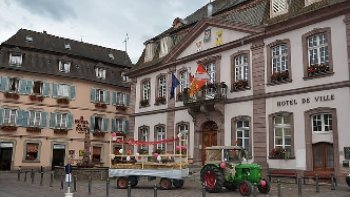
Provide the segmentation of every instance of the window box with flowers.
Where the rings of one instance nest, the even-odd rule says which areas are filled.
[[[155,103],[155,105],[161,105],[166,104],[166,99],[163,95],[162,97],[157,97]]]
[[[0,128],[0,130],[8,132],[12,132],[17,131],[17,127],[16,126],[6,125],[2,125]]]
[[[41,128],[37,127],[29,127],[25,129],[27,130],[25,131],[32,133],[41,133]]]
[[[141,107],[145,107],[149,106],[149,100],[142,100],[141,99],[140,104]]]
[[[237,80],[239,81],[235,81],[232,85],[232,91],[239,91],[249,89],[248,82],[247,80]]]
[[[288,70],[280,72],[274,72],[271,76],[271,83],[283,83],[288,82],[290,81],[289,74]]]
[[[44,100],[44,96],[40,95],[29,95],[29,99],[32,101],[37,101],[42,102]]]
[[[57,104],[68,105],[69,103],[69,99],[67,98],[59,98],[55,101],[57,101]]]
[[[116,105],[116,110],[125,111],[127,110],[127,106],[126,106],[123,104],[118,104],[120,105]]]
[[[104,137],[105,136],[105,132],[99,131],[94,131],[93,134],[93,136],[98,137]]]
[[[54,129],[54,133],[58,135],[64,135],[68,133],[68,129],[63,129],[57,128],[59,129]]]
[[[183,154],[186,154],[187,148],[184,146],[176,146],[175,148],[176,154],[181,154],[179,153]]]
[[[95,103],[95,106],[96,108],[105,109],[107,108],[107,105],[105,103],[97,102],[99,103]]]
[[[4,97],[5,95],[5,98],[17,100],[19,99],[19,94],[15,92],[5,92]]]
[[[315,64],[310,66],[309,66],[307,70],[308,76],[309,77],[318,76],[328,74],[330,73],[330,70],[329,65],[325,64]]]
[[[275,147],[277,148],[273,148],[270,152],[269,158],[272,159],[292,159],[295,158],[291,156],[291,153],[289,149],[287,149],[280,147]]]

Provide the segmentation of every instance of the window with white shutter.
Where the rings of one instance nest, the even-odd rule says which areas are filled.
[[[288,12],[289,7],[288,5],[288,1],[286,0],[271,0],[271,18]]]

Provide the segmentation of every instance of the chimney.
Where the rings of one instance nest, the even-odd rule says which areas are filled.
[[[47,34],[47,30],[46,32],[44,29],[43,34]]]
[[[213,13],[213,8],[212,1],[210,1],[210,3],[208,5],[207,10],[207,14],[208,18],[211,18]]]

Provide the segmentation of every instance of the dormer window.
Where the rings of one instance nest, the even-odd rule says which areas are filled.
[[[128,76],[126,76],[125,72],[121,72],[121,75],[123,82],[127,82],[129,80]]]
[[[10,53],[9,58],[9,64],[13,66],[20,66],[22,63],[22,54],[20,53]]]
[[[33,42],[33,37],[31,36],[26,36],[26,41],[29,42]]]
[[[170,50],[172,42],[171,43],[171,39],[168,35],[167,37],[162,38],[160,42],[160,52],[159,57],[162,57],[168,54]]]
[[[289,8],[287,0],[271,0],[271,18],[279,15],[287,13]]]
[[[65,49],[70,50],[71,48],[71,47],[69,43],[64,45]]]
[[[106,77],[106,69],[98,67],[95,68],[96,76],[98,79],[105,79]]]
[[[115,58],[113,54],[111,53],[109,53],[108,56],[111,60],[114,60]]]
[[[323,0],[305,0],[305,6],[308,6],[312,4]]]
[[[71,62],[67,62],[59,61],[59,72],[68,73],[70,72]]]
[[[154,48],[155,44],[153,43],[148,43],[146,46],[145,56],[144,61],[147,62],[153,60],[154,54],[154,50],[155,46]]]

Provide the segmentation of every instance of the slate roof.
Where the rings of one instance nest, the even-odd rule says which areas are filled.
[[[115,66],[127,68],[132,68],[132,63],[127,53],[124,51],[108,48],[86,43],[64,38],[48,34],[45,32],[38,32],[30,30],[24,29],[21,29],[17,31],[18,32],[6,41],[1,44],[4,45],[22,47],[41,50],[61,53],[69,55],[77,56],[101,62]],[[26,41],[27,36],[32,37],[33,41],[31,42]],[[69,44],[71,49],[66,49],[64,44]],[[110,58],[108,54],[113,54],[114,59]]]

